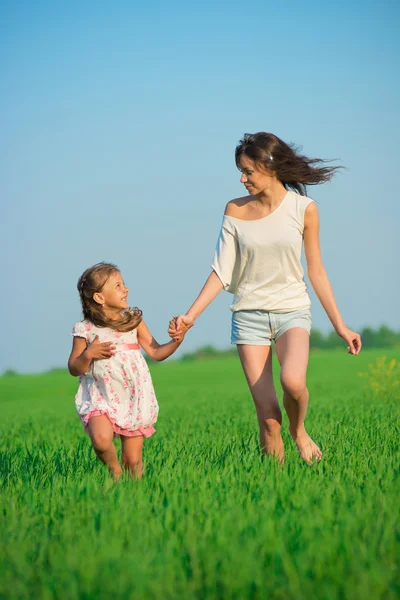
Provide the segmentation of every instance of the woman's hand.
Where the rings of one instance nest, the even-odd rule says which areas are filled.
[[[106,342],[100,343],[99,339],[97,334],[91,343],[87,348],[84,353],[88,359],[102,359],[109,358],[114,355],[115,349],[115,345],[111,342]]]
[[[194,324],[194,320],[189,317],[185,315],[180,315],[177,317],[176,315],[169,323],[168,333],[171,338],[178,342],[182,341],[187,332]],[[182,318],[185,317],[185,319]]]
[[[358,355],[360,353],[362,346],[361,338],[359,334],[351,330],[345,326],[344,328],[337,332],[339,336],[347,342],[348,346],[348,354]]]

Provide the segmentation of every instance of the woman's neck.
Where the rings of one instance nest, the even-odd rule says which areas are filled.
[[[283,200],[287,192],[287,191],[283,184],[274,178],[271,182],[268,188],[259,193],[256,197],[258,202],[265,206],[267,208],[274,210]]]

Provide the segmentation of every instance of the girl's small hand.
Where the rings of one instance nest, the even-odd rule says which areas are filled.
[[[92,359],[100,359],[109,358],[114,355],[115,347],[112,342],[106,342],[100,343],[99,339],[97,334],[96,336],[88,347],[85,351],[86,357]]]
[[[190,327],[184,324],[181,327],[179,332],[177,329],[177,317],[175,316],[170,320],[169,324],[168,333],[171,338],[175,341],[180,342],[182,341],[186,333]]]
[[[348,354],[358,355],[360,353],[362,346],[361,338],[359,334],[353,331],[346,327],[341,331],[337,334],[348,343]]]
[[[168,335],[173,338],[177,333],[176,330],[176,317],[175,317],[169,321],[168,331]]]

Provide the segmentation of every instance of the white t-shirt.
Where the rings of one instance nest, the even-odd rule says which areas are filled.
[[[312,200],[306,196],[302,196],[292,191],[288,191],[281,203],[274,212],[260,219],[249,221],[225,215],[223,221],[211,267],[219,277],[225,289],[234,295],[231,311],[246,310],[262,310],[278,312],[287,312],[310,307],[310,301],[305,283],[303,279],[304,273],[300,262],[303,239],[305,209]]]

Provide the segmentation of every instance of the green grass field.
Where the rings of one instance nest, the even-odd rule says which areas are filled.
[[[379,368],[372,381],[378,382],[374,392],[368,379],[357,376],[381,355],[400,360],[400,351],[366,351],[356,358],[339,351],[313,352],[310,359],[308,430],[325,452],[322,463],[308,467],[300,461],[285,429],[286,461],[284,468],[260,457],[255,412],[238,360],[232,357],[193,362],[174,361],[150,366],[161,410],[155,436],[145,442],[145,476],[143,482],[132,482],[126,477],[114,485],[94,454],[75,412],[73,400],[78,381],[64,372],[0,378],[1,413],[0,570],[0,598],[81,599],[303,599],[396,599],[400,593],[399,565],[400,527],[399,427],[400,401],[395,372]]]

